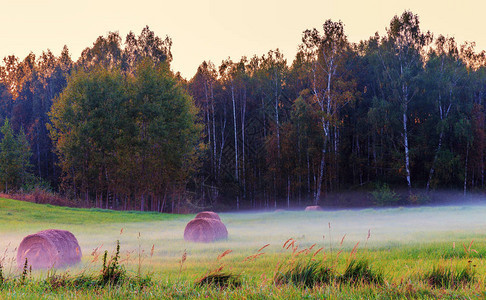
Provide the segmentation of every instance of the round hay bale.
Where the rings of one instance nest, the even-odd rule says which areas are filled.
[[[188,223],[185,228],[184,233],[184,239],[187,241],[199,242],[203,242],[207,243],[222,239],[226,239],[228,235],[227,230],[225,226],[221,221],[213,219],[205,218],[195,218]]]
[[[322,208],[319,206],[307,206],[305,209],[305,211],[322,211]]]
[[[205,218],[214,219],[221,221],[221,220],[218,214],[214,212],[210,211],[202,211],[204,212],[199,212],[195,217],[195,219],[201,218]]]
[[[26,258],[28,265],[35,269],[43,269],[55,267],[60,268],[75,264],[81,261],[82,254],[81,249],[76,238],[71,232],[63,230],[49,229],[25,237],[20,244],[17,253],[17,265],[19,268],[23,268]]]

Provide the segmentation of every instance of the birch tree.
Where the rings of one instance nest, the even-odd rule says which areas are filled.
[[[410,166],[410,152],[408,122],[410,101],[414,101],[419,90],[419,80],[423,70],[423,56],[424,52],[431,41],[431,33],[422,33],[419,26],[419,17],[409,11],[405,11],[401,16],[394,16],[391,21],[387,34],[382,40],[378,52],[383,72],[383,81],[385,85],[387,101],[393,102],[401,112],[402,134],[405,175],[408,188],[410,193],[412,185]]]
[[[317,186],[314,197],[314,204],[318,204],[322,188],[326,165],[326,158],[328,146],[331,136],[331,129],[337,119],[339,109],[344,105],[354,99],[354,93],[355,85],[352,80],[346,80],[346,72],[345,63],[349,48],[349,44],[344,33],[344,26],[341,21],[335,22],[328,20],[323,24],[323,31],[322,35],[315,28],[304,32],[302,47],[312,65],[309,76],[311,89],[316,103],[320,111],[320,125],[322,129],[323,143],[321,150],[321,155],[317,181]]]

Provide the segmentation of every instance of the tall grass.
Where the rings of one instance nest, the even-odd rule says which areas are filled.
[[[432,271],[425,273],[423,279],[432,286],[436,288],[461,288],[468,284],[473,284],[476,280],[476,271],[469,265],[465,267],[454,267],[448,266],[438,265],[433,267]]]

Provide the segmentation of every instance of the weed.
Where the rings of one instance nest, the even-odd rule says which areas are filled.
[[[27,276],[29,272],[28,260],[26,257],[25,262],[23,268],[23,269],[20,280],[21,284],[24,284],[27,278]],[[31,273],[31,269],[30,267],[30,271]]]
[[[53,275],[49,275],[45,280],[45,284],[46,283],[50,290],[57,290],[62,287],[73,286],[71,278],[66,274],[59,275],[51,274]]]
[[[120,244],[118,240],[117,242],[116,251],[114,256],[107,262],[107,251],[105,251],[103,258],[103,265],[101,273],[100,281],[100,285],[104,286],[108,284],[111,285],[115,285],[119,284],[124,277],[125,277],[126,273],[125,269],[119,264],[120,252]]]

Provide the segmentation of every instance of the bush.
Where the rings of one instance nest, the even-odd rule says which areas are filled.
[[[399,200],[399,196],[392,190],[390,188],[387,184],[380,185],[378,185],[377,189],[371,193],[372,195],[374,204],[378,206],[385,206],[397,204]]]
[[[408,202],[413,205],[422,205],[426,204],[430,202],[430,196],[424,193],[411,193],[408,198]]]

